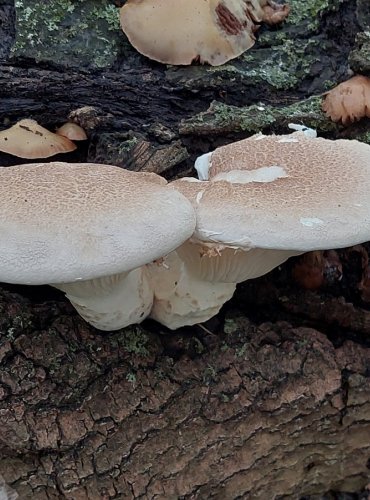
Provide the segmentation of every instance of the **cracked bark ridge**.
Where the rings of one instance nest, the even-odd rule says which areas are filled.
[[[350,341],[335,349],[326,336],[310,327],[294,328],[287,323],[266,323],[257,327],[234,313],[226,319],[224,333],[199,335],[175,333],[167,337],[155,334],[151,325],[106,335],[95,331],[78,318],[67,304],[30,305],[26,299],[2,291],[0,337],[0,470],[6,482],[24,499],[42,499],[177,498],[270,498],[285,495],[290,498],[321,493],[329,489],[351,491],[364,487],[369,480],[370,434],[370,349]]]

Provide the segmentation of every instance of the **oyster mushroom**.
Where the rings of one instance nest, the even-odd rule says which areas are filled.
[[[85,130],[79,125],[73,122],[67,122],[64,124],[56,130],[56,134],[67,138],[73,141],[80,141],[87,140],[87,136]]]
[[[63,291],[82,317],[96,328],[103,330],[114,330],[143,320],[150,312],[153,300],[153,291],[145,265],[174,250],[193,233],[195,225],[194,212],[188,200],[156,174],[138,173],[111,166],[94,164],[74,164],[55,162],[0,168],[0,281],[29,285],[50,284]]]
[[[265,136],[261,134],[217,149],[203,158],[201,168],[202,176],[211,180],[201,181],[191,178],[181,179],[170,183],[190,200],[196,213],[197,222],[194,234],[175,251],[184,264],[183,271],[188,274],[180,283],[181,295],[185,294],[186,282],[191,290],[192,298],[196,300],[191,280],[208,282],[210,291],[216,286],[236,283],[263,275],[293,256],[313,250],[340,248],[370,240],[370,203],[368,193],[370,189],[370,146],[357,141],[341,140],[334,141],[307,137],[302,131],[283,136]],[[172,320],[179,324],[178,309],[171,319],[169,307],[158,307],[156,314],[157,319],[171,325]],[[177,287],[168,287],[165,299],[171,304]],[[183,324],[189,319],[184,313]],[[155,297],[153,311],[157,306]]]
[[[120,14],[121,26],[132,45],[140,52],[150,58],[163,63],[179,65],[187,65],[195,61],[206,63],[216,66],[221,65],[229,60],[238,56],[251,47],[255,41],[256,22],[265,21],[274,24],[284,19],[288,14],[289,10],[288,6],[277,4],[271,0],[128,0],[122,8]]]

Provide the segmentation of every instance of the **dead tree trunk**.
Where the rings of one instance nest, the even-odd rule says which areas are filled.
[[[369,479],[370,435],[370,348],[348,340],[336,349],[324,334],[307,327],[292,327],[287,322],[265,323],[257,327],[235,311],[228,314],[223,329],[218,324],[215,335],[196,327],[182,334],[163,336],[138,327],[110,334],[93,332],[65,305],[58,309],[53,303],[34,307],[20,297],[5,292],[2,296],[2,311],[0,443],[0,471],[23,499],[66,498],[70,499],[135,498],[297,498],[330,490],[356,491],[363,487]]]

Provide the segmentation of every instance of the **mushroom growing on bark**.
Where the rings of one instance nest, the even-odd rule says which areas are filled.
[[[1,195],[0,200],[0,281],[27,285],[50,284],[64,291],[81,316],[94,326],[102,330],[114,330],[143,320],[150,312],[153,300],[153,293],[145,265],[171,252],[192,235],[195,225],[194,212],[188,200],[156,174],[137,173],[111,166],[94,164],[72,164],[55,162],[0,168]]]
[[[187,65],[197,61],[217,66],[223,64],[229,60],[238,56],[251,47],[255,41],[254,33],[258,28],[255,23],[265,21],[272,25],[281,22],[288,14],[290,8],[286,5],[281,5],[269,0],[128,0],[121,9],[121,26],[133,46],[140,52],[150,58],[163,63],[179,65]]]
[[[38,124],[35,120],[29,119],[22,119],[10,128],[0,132],[0,151],[22,158],[28,159],[45,158],[61,153],[66,153],[76,150],[76,145],[70,139],[53,133]]]
[[[370,205],[368,193],[370,189],[370,146],[357,141],[341,140],[334,141],[310,138],[301,132],[280,136],[265,136],[261,134],[220,148],[202,158],[200,169],[209,181],[199,181],[187,178],[170,183],[190,200],[196,213],[197,223],[193,236],[175,251],[184,264],[184,269],[194,280],[210,282],[210,289],[216,284],[235,283],[263,275],[289,258],[308,251],[344,247],[369,240],[370,234]],[[167,308],[163,313],[167,326],[171,320]],[[163,309],[161,305],[156,313],[159,320]],[[170,292],[165,299],[171,303],[172,297]],[[192,297],[196,299],[192,286]],[[157,307],[155,298],[153,310]],[[185,314],[183,320],[188,321]]]
[[[357,75],[340,84],[325,94],[322,104],[322,109],[331,120],[335,122],[342,122],[345,126],[352,122],[357,121],[364,117],[370,117],[370,78],[361,75]]]
[[[86,133],[83,128],[79,125],[75,123],[71,122],[67,122],[64,124],[56,130],[56,134],[67,138],[73,141],[80,141],[87,140],[87,136]]]

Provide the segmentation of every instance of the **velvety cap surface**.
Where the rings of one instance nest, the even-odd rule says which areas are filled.
[[[113,166],[93,164],[71,164],[58,162],[0,168],[0,281],[26,284],[58,283],[89,279],[130,270],[163,256],[177,247],[192,234],[195,226],[195,216],[191,205],[179,192],[168,186],[165,180],[155,174],[130,172]]]
[[[176,181],[173,185],[193,202],[197,217],[196,238],[203,241],[219,242],[233,246],[284,249],[304,251],[348,246],[370,240],[370,146],[357,141],[343,140],[334,141],[308,138],[299,132],[285,136],[264,136],[260,135],[219,148],[210,155],[210,181]]]

